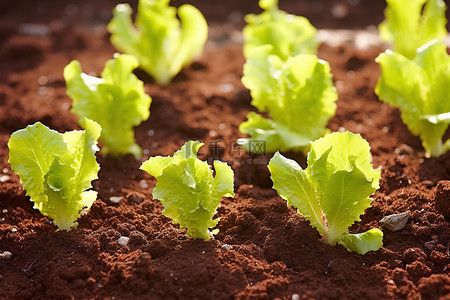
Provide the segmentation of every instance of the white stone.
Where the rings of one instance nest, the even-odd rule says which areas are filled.
[[[121,196],[111,196],[109,199],[111,202],[116,204],[120,203],[120,201],[124,198]]]
[[[4,251],[3,253],[0,253],[0,259],[8,260],[9,259],[12,257],[12,253],[8,251]]]
[[[0,177],[0,182],[5,183],[3,182],[7,182],[10,178],[10,176],[8,175],[3,175],[1,176]]]
[[[397,231],[403,229],[406,225],[410,216],[410,211],[405,211],[405,212],[397,214],[393,214],[386,216],[380,220],[380,222],[383,226],[384,227],[392,231]]]
[[[140,181],[139,184],[140,188],[142,189],[146,189],[148,188],[148,184],[147,183],[144,179]]]
[[[221,247],[222,249],[227,250],[228,250],[228,251],[233,249],[233,246],[228,244],[223,244]]]
[[[127,245],[129,241],[129,237],[121,236],[118,240],[118,244],[121,246],[125,246]]]

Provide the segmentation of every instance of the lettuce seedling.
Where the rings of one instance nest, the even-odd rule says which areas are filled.
[[[181,149],[175,153],[173,157],[164,157],[160,156],[152,157],[143,163],[140,168],[156,178],[157,182],[156,186],[153,191],[153,198],[160,200],[164,208],[163,214],[182,227],[187,227],[187,235],[196,238],[202,238],[208,241],[212,234],[219,230],[216,230],[211,233],[208,229],[213,227],[217,224],[218,219],[212,220],[214,215],[222,197],[234,197],[233,171],[227,164],[219,161],[214,161],[215,176],[213,179],[213,172],[207,163],[198,159],[197,154],[199,149],[203,144],[196,141],[188,141]]]
[[[385,20],[379,26],[380,36],[383,41],[393,43],[394,51],[399,53],[408,58],[413,59],[416,53],[416,49],[436,38],[441,40],[447,35],[446,26],[447,21],[445,13],[446,6],[443,0],[386,0],[388,5],[385,11]]]
[[[409,59],[400,54],[388,50],[384,53],[379,55],[376,60],[381,66],[382,74],[377,83],[375,91],[380,100],[400,109],[402,119],[412,133],[420,137],[427,156],[439,156],[450,149],[450,138],[443,144],[442,139],[450,123],[450,105],[448,88],[450,84],[450,58],[446,50],[446,44],[437,40],[435,40],[418,49],[415,59]]]
[[[63,71],[67,87],[67,94],[73,99],[71,111],[79,116],[81,126],[85,117],[91,119],[102,125],[102,132],[100,139],[103,143],[102,152],[116,157],[130,153],[138,159],[141,155],[141,149],[135,142],[133,127],[148,119],[150,111],[151,98],[145,93],[143,83],[132,72],[138,65],[137,59],[130,55],[116,55],[115,58],[107,61],[100,78],[95,77],[82,73],[80,63],[75,60],[68,64]]]
[[[168,84],[176,74],[180,72],[183,67],[189,65],[194,57],[201,54],[208,35],[208,29],[206,21],[201,12],[192,5],[184,4],[178,8],[179,21],[176,16],[178,9],[169,6],[170,0],[140,0],[134,28],[131,19],[132,8],[127,4],[118,4],[113,11],[113,18],[108,25],[108,29],[111,34],[111,43],[119,50],[137,57],[141,68],[153,77],[159,84],[164,85]]]
[[[265,11],[258,15],[250,14],[245,17],[247,24],[243,31],[245,41],[244,46],[244,55],[248,58],[253,49],[260,46],[268,44],[273,46],[270,54],[279,56],[283,61],[287,60],[289,56],[295,56],[299,54],[315,54],[318,47],[318,40],[316,37],[316,30],[306,18],[286,13],[278,8],[278,0],[259,0],[259,6]]]
[[[334,115],[336,108],[337,93],[332,81],[332,77],[329,64],[325,61],[319,59],[314,55],[301,54],[283,61],[277,55],[270,55],[272,48],[269,44],[255,49],[244,65],[244,74],[242,81],[250,91],[252,98],[251,104],[263,112],[267,112],[270,118],[265,118],[255,112],[250,112],[247,116],[248,120],[240,125],[239,129],[243,134],[248,134],[250,138],[239,139],[238,142],[248,151],[252,141],[265,141],[267,152],[294,150],[308,152],[310,142],[322,136],[327,132],[326,127],[329,119]]]
[[[26,194],[34,203],[34,208],[38,209],[42,214],[51,218],[60,230],[68,230],[78,225],[77,220],[81,212],[89,210],[97,196],[97,192],[91,190],[91,181],[97,179],[97,174],[100,168],[96,161],[95,152],[99,149],[96,145],[102,128],[92,120],[84,119],[85,131],[70,131],[62,134],[50,129],[39,122],[17,131],[12,134],[8,143],[9,151],[9,162],[13,170],[19,177]]]
[[[274,188],[283,199],[287,200],[287,204],[296,208],[299,214],[303,215],[322,236],[325,242],[331,245],[340,244],[349,250],[362,254],[379,249],[382,245],[383,232],[378,229],[371,229],[361,234],[351,234],[348,229],[353,223],[360,220],[359,216],[369,207],[372,200],[368,197],[379,188],[380,170],[374,170],[370,162],[370,146],[361,136],[347,132],[335,132],[313,142],[307,159],[308,167],[303,170],[296,161],[285,158],[278,151],[270,161],[268,167],[271,173]]]

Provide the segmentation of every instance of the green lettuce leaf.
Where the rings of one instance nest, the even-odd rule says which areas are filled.
[[[381,66],[382,74],[377,83],[375,91],[380,100],[400,109],[402,119],[412,133],[420,137],[427,156],[438,156],[449,150],[449,140],[443,143],[442,138],[450,123],[450,101],[448,101],[448,87],[450,83],[450,58],[446,51],[446,45],[442,42],[434,40],[417,50],[416,57],[412,60],[389,50],[379,55],[376,60]]]
[[[412,60],[416,53],[416,49],[434,39],[443,39],[447,34],[446,25],[447,21],[445,13],[446,7],[444,0],[386,0],[388,5],[385,11],[385,20],[379,26],[380,36],[383,41],[393,43],[395,52],[399,53]]]
[[[141,154],[141,149],[135,142],[133,127],[137,126],[143,121],[147,120],[150,114],[151,98],[145,93],[143,83],[132,72],[138,65],[137,61],[132,55],[115,55],[115,58],[107,61],[102,72],[102,78],[93,77],[82,73],[80,63],[75,60],[68,64],[63,71],[67,87],[67,94],[73,99],[71,111],[79,116],[79,120],[82,127],[84,118],[92,119],[101,125],[102,131],[100,139],[103,143],[102,152],[116,157],[130,153],[139,158]]]
[[[252,98],[252,104],[262,112],[267,112],[270,119],[265,118],[253,112],[248,113],[248,121],[241,124],[239,128],[242,133],[250,135],[250,139],[242,139],[238,141],[248,151],[249,142],[264,141],[269,152],[290,150],[307,152],[311,141],[323,136],[327,131],[326,126],[329,119],[335,114],[337,95],[336,90],[333,84],[329,64],[313,55],[300,54],[294,57],[289,57],[285,63],[277,56],[269,54],[272,48],[269,44],[255,49],[244,65],[244,74],[242,81],[250,91]]]
[[[351,251],[356,252],[363,255],[370,251],[376,251],[382,247],[383,232],[377,228],[373,228],[363,233],[357,234],[345,234],[339,237],[338,243]]]
[[[12,134],[8,143],[9,151],[9,162],[13,171],[17,173],[27,196],[34,202],[34,208],[39,209],[42,214],[51,218],[60,230],[69,230],[77,225],[77,220],[82,210],[88,210],[96,199],[98,192],[87,190],[92,187],[91,181],[97,179],[97,174],[100,168],[95,157],[95,153],[98,149],[96,145],[102,128],[92,120],[84,119],[85,131],[72,131],[61,134],[49,128],[38,122]]]
[[[270,161],[268,167],[271,174],[271,178],[273,182],[273,187],[283,199],[287,200],[287,205],[297,208],[298,213],[303,215],[310,223],[321,235],[325,235],[328,230],[322,210],[320,209],[318,196],[316,192],[315,183],[311,180],[310,175],[306,170],[304,170],[293,160],[286,158],[278,152],[276,152]]]
[[[111,42],[118,50],[136,56],[141,68],[149,74],[160,84],[165,85],[169,83],[175,75],[179,73],[183,67],[189,65],[195,57],[201,54],[208,35],[208,29],[206,21],[200,11],[193,6],[188,4],[183,5],[178,8],[179,21],[176,16],[177,8],[169,6],[170,0],[140,0],[134,26],[131,20],[132,8],[127,4],[118,4],[113,11],[113,18],[108,25],[108,29],[111,34]]]
[[[181,149],[175,153],[173,157],[162,157],[160,156],[152,157],[143,163],[140,168],[156,178],[158,181],[153,191],[153,195],[154,199],[159,199],[164,207],[163,214],[172,219],[173,222],[179,224],[181,228],[186,227],[188,236],[209,240],[212,233],[208,230],[217,224],[218,219],[212,219],[216,212],[218,206],[222,197],[234,197],[233,171],[227,164],[219,161],[214,161],[215,176],[207,163],[198,159],[197,154],[199,149],[203,144],[196,141],[188,141]]]
[[[260,0],[259,5],[265,11],[258,15],[250,14],[245,17],[247,24],[243,31],[245,41],[244,46],[244,53],[246,58],[250,57],[250,53],[256,48],[263,45],[273,45],[270,54],[280,57],[283,61],[287,60],[290,56],[295,56],[299,54],[315,54],[318,47],[318,41],[316,37],[316,30],[306,18],[286,13],[278,8],[278,0]]]
[[[371,164],[370,146],[361,136],[348,132],[342,133],[336,132],[319,139],[311,143],[311,150],[308,155],[308,167],[304,170],[293,160],[288,159],[277,152],[270,161],[268,166],[273,183],[273,187],[283,199],[287,200],[287,204],[296,208],[323,237],[325,241],[331,245],[338,243],[350,250],[363,254],[369,251],[378,250],[382,245],[382,232],[378,229],[355,235],[349,233],[348,228],[355,222],[360,221],[360,215],[369,207],[372,200],[368,197],[379,187],[380,170],[374,170]]]

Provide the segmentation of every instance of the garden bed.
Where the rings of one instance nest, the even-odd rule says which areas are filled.
[[[194,240],[185,236],[185,232],[161,214],[162,205],[150,195],[157,181],[139,168],[141,162],[129,155],[117,160],[97,154],[101,168],[98,179],[93,184],[99,195],[90,212],[79,220],[79,227],[69,232],[56,232],[56,227],[36,210],[23,191],[18,178],[10,169],[6,144],[11,133],[37,121],[61,132],[78,128],[76,116],[70,113],[70,99],[67,95],[62,73],[64,66],[74,58],[80,61],[86,73],[100,73],[106,60],[111,58],[115,50],[111,44],[105,26],[117,1],[0,1],[0,250],[13,253],[9,260],[0,260],[0,299],[86,298],[133,299],[228,299],[232,298],[345,299],[450,299],[449,256],[450,228],[450,152],[437,158],[426,159],[419,139],[411,134],[401,120],[399,111],[379,101],[373,91],[381,70],[373,59],[384,50],[382,45],[360,48],[350,43],[339,45],[322,43],[318,57],[329,61],[339,96],[336,113],[327,126],[333,131],[348,130],[362,135],[371,144],[374,167],[381,169],[380,189],[374,194],[372,206],[350,230],[355,233],[380,226],[383,216],[410,211],[411,215],[405,228],[394,233],[384,228],[384,245],[379,251],[361,255],[320,242],[320,235],[273,190],[267,167],[271,154],[249,158],[234,142],[242,135],[237,128],[251,110],[250,95],[240,81],[244,61],[240,34],[243,14],[258,11],[256,1],[229,1],[217,3],[199,0],[190,1],[204,13],[210,25],[210,38],[201,57],[165,87],[158,86],[142,71],[135,72],[145,83],[146,92],[153,98],[150,118],[135,129],[137,142],[144,150],[143,160],[155,155],[171,155],[188,139],[203,140],[203,160],[218,159],[229,162],[235,173],[235,199],[223,199],[217,213],[219,234],[212,241]],[[383,18],[381,1],[281,1],[280,8],[308,17],[317,28],[361,29],[379,23]],[[306,167],[306,159],[301,154],[284,153]],[[127,246],[118,245],[121,235],[131,238]],[[118,204],[110,201],[110,197],[124,197]]]

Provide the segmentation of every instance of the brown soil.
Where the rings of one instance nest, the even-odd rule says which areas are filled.
[[[0,5],[0,169],[0,250],[12,252],[12,259],[0,261],[0,299],[250,299],[450,299],[449,256],[450,228],[450,153],[437,158],[425,159],[419,138],[411,135],[400,120],[399,111],[379,102],[372,91],[380,71],[374,59],[382,48],[358,50],[348,46],[334,47],[323,44],[318,55],[330,62],[339,95],[337,114],[328,122],[331,131],[346,130],[361,134],[371,144],[374,165],[382,169],[381,187],[374,195],[373,205],[351,231],[358,232],[380,226],[380,219],[389,214],[411,211],[409,222],[402,231],[392,232],[384,229],[384,245],[379,251],[361,255],[349,252],[340,246],[332,247],[321,242],[316,231],[272,190],[266,165],[269,157],[249,158],[232,144],[240,135],[237,128],[251,108],[249,94],[240,81],[244,61],[239,43],[229,41],[242,26],[241,15],[257,10],[256,1],[190,1],[204,11],[212,27],[209,41],[203,55],[166,87],[158,87],[144,72],[136,71],[153,99],[150,118],[136,129],[137,140],[144,150],[143,160],[155,155],[171,155],[188,139],[203,140],[203,159],[219,158],[230,163],[236,174],[236,198],[223,200],[218,212],[220,232],[215,239],[207,242],[184,237],[185,232],[161,214],[162,206],[150,196],[156,180],[138,169],[141,162],[130,156],[117,160],[99,155],[100,179],[93,183],[100,196],[88,214],[80,219],[78,228],[68,232],[57,232],[51,221],[40,214],[24,194],[18,178],[10,169],[6,144],[11,133],[39,120],[60,132],[79,128],[75,116],[70,113],[70,98],[66,96],[62,70],[71,59],[78,59],[86,72],[100,73],[104,63],[115,51],[109,42],[105,26],[117,1],[15,1],[1,0]],[[378,23],[383,18],[381,1],[331,1],[282,1],[281,8],[310,17],[316,27],[359,28]],[[347,7],[347,15],[339,18],[333,17],[332,8],[337,5]],[[297,153],[285,154],[305,166],[305,158]],[[129,246],[119,246],[117,240],[122,235],[130,238]],[[110,196],[124,196],[119,205],[109,202]],[[217,141],[220,147],[216,154],[213,146]]]

